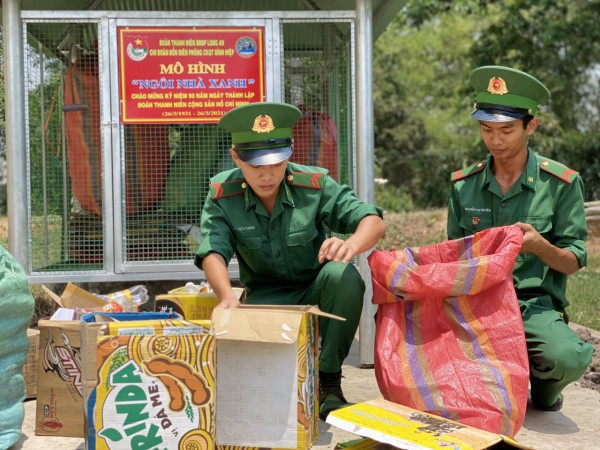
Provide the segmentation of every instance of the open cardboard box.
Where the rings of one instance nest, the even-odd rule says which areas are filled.
[[[171,290],[166,294],[160,294],[155,297],[155,310],[163,312],[174,312],[180,314],[183,318],[191,320],[210,320],[213,309],[217,306],[219,302],[218,298],[214,292],[186,292],[186,286]],[[243,301],[245,296],[245,288],[234,288],[232,288],[239,301]]]
[[[81,308],[100,308],[106,305],[107,302],[101,298],[74,284],[69,282],[61,295],[59,296],[43,284],[42,288],[59,307],[68,309]]]
[[[216,441],[218,449],[234,448],[239,449],[296,449],[305,450],[311,447],[317,439],[319,431],[318,402],[318,317],[326,317],[339,320],[344,319],[320,311],[317,306],[273,306],[243,305],[234,309],[214,309],[212,317],[213,331],[217,340],[216,409]]]
[[[97,342],[100,379],[96,388],[95,424],[86,442],[89,449],[129,448],[125,442],[141,433],[150,433],[156,446],[167,448],[268,449],[310,449],[318,437],[318,317],[344,320],[339,317],[324,313],[314,306],[265,306],[243,305],[234,309],[214,309],[212,317],[212,333],[200,339],[193,336],[154,336],[145,332],[135,335],[125,324],[118,327],[128,335],[99,338]],[[158,349],[163,365],[186,366],[188,375],[202,372],[211,373],[206,379],[215,379],[209,390],[217,397],[205,405],[194,405],[195,389],[178,381],[179,388],[167,388],[175,374],[153,378],[152,371],[132,369],[133,363],[145,368],[156,359]],[[162,419],[152,425],[149,419],[142,428],[141,416],[123,408],[119,411],[111,406],[119,402],[119,391],[127,385],[123,380],[139,382],[138,413],[150,411],[150,417]],[[182,402],[170,403],[167,394],[179,391]],[[188,349],[166,361],[170,349]],[[215,340],[214,350],[208,345],[210,338]],[[179,433],[175,443],[174,426]],[[120,376],[128,370],[130,376]]]
[[[409,450],[443,449],[450,448],[456,450],[503,449],[510,448],[532,450],[505,436],[499,435],[465,425],[434,415],[403,406],[380,398],[346,407],[330,413],[326,422],[346,431],[354,433],[368,439],[361,439],[347,443],[341,443],[335,448],[357,450],[398,448]]]

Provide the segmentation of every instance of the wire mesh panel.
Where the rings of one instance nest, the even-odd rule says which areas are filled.
[[[214,124],[137,124],[123,126],[123,169],[125,188],[125,197],[121,205],[124,219],[123,247],[124,251],[123,263],[149,263],[191,260],[199,244],[199,226],[202,207],[208,192],[209,178],[220,171],[235,167],[228,151],[231,139]]]
[[[103,178],[102,141],[100,122],[101,88],[99,80],[100,71],[98,55],[102,45],[98,38],[98,23],[39,22],[34,25],[43,31],[36,40],[27,40],[27,23],[24,28],[26,46],[24,61],[27,130],[29,211],[31,254],[31,271],[47,272],[71,270],[95,270],[103,268],[104,260]]]
[[[331,176],[339,182],[350,183],[352,177],[348,169],[349,159],[352,152],[352,136],[349,124],[352,116],[351,73],[348,66],[351,59],[351,37],[352,27],[350,22],[337,21],[327,22],[310,22],[286,21],[282,26],[284,48],[282,65],[285,90],[284,95],[285,101],[298,106],[302,112],[302,117],[294,128],[294,153],[291,160],[303,164],[324,167],[328,169]]]

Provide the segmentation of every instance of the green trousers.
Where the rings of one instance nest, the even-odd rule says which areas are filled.
[[[589,343],[583,342],[579,337],[568,325],[568,317],[562,312],[555,310],[550,296],[542,296],[524,301],[519,301],[523,319],[530,366],[531,397],[534,404],[542,406],[550,406],[557,401],[563,389],[570,383],[579,379],[583,374],[592,360],[593,346]]]
[[[342,321],[320,317],[319,322],[319,331],[321,339],[321,348],[319,360],[319,370],[323,372],[334,373],[340,370],[345,359],[348,355],[360,321],[365,287],[364,281],[354,265],[337,263],[330,261],[323,266],[318,275],[312,282],[302,286],[295,285],[285,286],[271,286],[263,288],[253,288],[248,291],[247,304],[305,305],[317,305],[321,311],[336,315],[347,319]]]

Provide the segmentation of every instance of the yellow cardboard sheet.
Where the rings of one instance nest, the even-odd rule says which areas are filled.
[[[326,422],[339,428],[373,440],[407,450],[422,450],[437,449],[444,450],[451,448],[458,450],[475,450],[492,448],[497,444],[503,444],[504,448],[508,447],[522,449],[530,449],[509,438],[468,426],[381,399],[377,399],[340,409],[329,414]]]

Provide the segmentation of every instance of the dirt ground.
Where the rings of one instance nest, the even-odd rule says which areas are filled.
[[[600,338],[592,336],[589,329],[584,328],[576,330],[577,333],[583,341],[590,342],[594,347],[594,352],[592,362],[582,377],[579,382],[582,386],[600,392]]]

